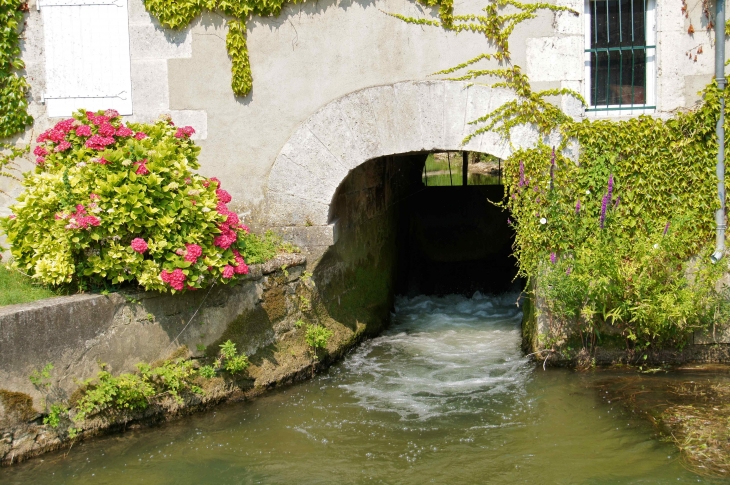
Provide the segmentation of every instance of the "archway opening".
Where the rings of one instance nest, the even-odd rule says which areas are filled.
[[[329,222],[334,225],[335,242],[324,254],[315,268],[315,278],[331,315],[340,322],[371,322],[379,318],[387,322],[395,296],[462,294],[470,297],[476,292],[499,293],[521,289],[521,282],[515,280],[516,268],[511,253],[514,234],[508,223],[508,213],[496,205],[505,195],[499,171],[480,180],[481,184],[427,185],[428,163],[434,168],[434,152],[416,152],[372,159],[351,170],[338,187],[330,205]],[[471,164],[484,163],[485,157],[470,152],[463,157]],[[500,161],[491,156],[490,161],[501,167]],[[443,180],[443,173],[431,174],[431,181],[437,175]]]

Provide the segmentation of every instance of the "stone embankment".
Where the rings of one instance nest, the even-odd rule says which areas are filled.
[[[317,313],[321,306],[309,274],[305,273],[305,256],[286,253],[264,264],[251,266],[251,274],[235,285],[215,286],[205,290],[174,295],[143,293],[83,294],[0,308],[0,463],[9,465],[52,450],[72,445],[75,440],[167,420],[204,409],[225,400],[250,398],[270,388],[310,377],[317,369],[328,365],[356,342],[365,326],[345,326],[325,316],[319,320]],[[105,412],[73,425],[80,431],[72,440],[66,425],[53,428],[42,423],[48,404],[69,402],[82,381],[96,376],[102,363],[114,375],[135,370],[135,365],[176,357],[198,359],[215,355],[220,344],[229,339],[249,357],[250,365],[240,377],[199,379],[204,394],[186,393],[177,400],[170,396],[153,399],[145,410]],[[305,341],[301,320],[320,323],[333,331],[325,352],[315,359]],[[54,366],[47,386],[34,386],[28,377],[49,363]]]

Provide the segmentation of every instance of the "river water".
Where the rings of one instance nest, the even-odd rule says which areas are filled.
[[[313,380],[276,391],[251,402],[224,405],[215,410],[154,428],[134,431],[74,445],[67,457],[58,452],[0,472],[1,484],[347,484],[352,483],[437,484],[637,484],[710,483],[683,468],[674,445],[657,440],[653,428],[643,419],[601,397],[594,386],[595,374],[536,367],[520,353],[520,310],[515,306],[516,294],[488,297],[477,294],[471,300],[460,296],[399,299],[393,324],[383,335],[364,343],[338,364]]]

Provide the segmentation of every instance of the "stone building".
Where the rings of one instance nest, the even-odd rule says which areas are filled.
[[[176,31],[165,29],[146,11],[142,0],[31,0],[22,45],[35,125],[13,142],[29,142],[49,125],[78,108],[115,108],[132,120],[149,121],[168,113],[177,124],[193,125],[201,151],[202,174],[219,176],[235,199],[232,205],[254,228],[277,227],[303,246],[326,248],[337,235],[330,207],[336,190],[349,171],[368,160],[382,156],[433,150],[471,150],[506,157],[511,146],[494,134],[482,135],[463,147],[460,142],[474,127],[467,123],[511,98],[507,91],[442,79],[432,74],[494,49],[482,34],[407,23],[387,13],[430,19],[437,18],[436,11],[411,1],[381,0],[325,0],[285,5],[279,17],[252,17],[247,23],[253,90],[247,97],[236,97],[231,90],[231,61],[226,50],[227,19],[217,13],[204,13],[186,28]],[[572,98],[554,99],[566,112],[575,117],[666,116],[699,102],[698,92],[711,80],[714,67],[713,37],[699,2],[684,7],[681,0],[556,0],[577,13],[541,11],[536,18],[520,24],[510,38],[511,62],[526,71],[535,89],[570,88],[582,93],[590,106],[586,109]],[[0,211],[4,214],[21,187],[9,179],[0,182],[11,196],[0,195]],[[478,13],[486,3],[474,0],[456,1],[455,13]],[[530,142],[530,133],[517,134],[517,144]],[[499,67],[497,61],[483,62],[479,67]]]

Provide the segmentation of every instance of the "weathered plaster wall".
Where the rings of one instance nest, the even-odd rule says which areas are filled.
[[[246,217],[246,222],[267,225],[267,181],[277,158],[301,125],[322,108],[339,102],[339,98],[365,88],[430,78],[432,73],[490,50],[483,36],[467,32],[458,34],[437,28],[407,24],[384,13],[395,12],[417,17],[436,18],[433,11],[410,1],[395,0],[321,1],[286,6],[278,18],[254,18],[248,21],[248,43],[254,80],[253,92],[245,98],[235,98],[230,88],[230,62],[225,49],[226,19],[216,14],[205,14],[186,29],[175,32],[161,28],[144,9],[142,0],[129,0],[129,14],[134,120],[151,120],[161,113],[169,113],[177,123],[194,125],[202,148],[202,173],[221,176],[234,198],[233,206]],[[580,0],[557,0],[579,11],[582,15],[544,13],[516,28],[510,42],[514,63],[523,67],[537,88],[568,87],[582,91],[584,78],[584,3]],[[688,22],[681,13],[681,4],[678,0],[657,5],[658,115],[665,116],[678,107],[691,106],[697,99],[695,92],[710,79],[713,68],[712,35],[704,32],[699,8],[691,8],[696,35],[687,35]],[[23,44],[23,57],[26,63],[36,125],[18,140],[28,141],[51,123],[40,100],[45,87],[42,19],[31,0]],[[10,193],[10,197],[0,194],[0,213],[4,213],[21,188],[15,181],[0,178],[0,187]],[[463,105],[454,109],[466,121],[496,106]],[[352,113],[344,113],[340,119],[322,120],[321,131],[349,130],[343,125]],[[464,0],[455,3],[457,13],[478,13],[484,0]],[[571,99],[555,100],[573,115],[582,116],[581,108]],[[686,51],[702,43],[704,51],[695,62],[685,56]],[[392,131],[391,137],[406,137],[409,125],[398,131],[387,125],[381,130]],[[346,162],[345,172],[368,158]]]

